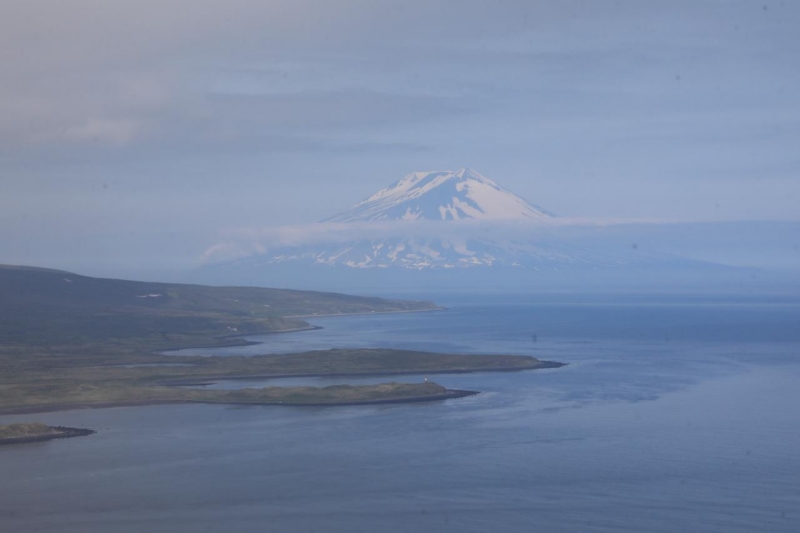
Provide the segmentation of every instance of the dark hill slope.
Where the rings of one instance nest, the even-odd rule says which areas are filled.
[[[26,267],[0,266],[0,344],[45,344],[71,342],[85,343],[93,340],[136,337],[167,336],[174,334],[201,334],[205,338],[259,331],[281,331],[309,327],[307,323],[292,316],[303,315],[411,311],[435,308],[431,302],[390,300],[333,293],[248,287],[217,287],[198,285],[131,281],[88,277],[62,271]]]

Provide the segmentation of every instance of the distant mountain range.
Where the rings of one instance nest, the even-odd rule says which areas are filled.
[[[291,268],[323,266],[351,269],[400,269],[417,270],[504,267],[534,271],[559,271],[676,265],[686,266],[699,263],[672,255],[632,248],[610,250],[600,246],[579,247],[544,238],[542,230],[557,220],[554,214],[507,190],[474,170],[463,168],[457,171],[414,172],[342,212],[322,221],[317,229],[321,237],[312,244],[267,247],[266,252],[212,267],[238,281],[258,278],[258,272],[266,272],[280,265]]]

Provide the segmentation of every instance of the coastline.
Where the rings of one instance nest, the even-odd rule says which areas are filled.
[[[245,395],[228,398],[215,397],[211,394],[199,396],[193,393],[169,393],[153,391],[139,398],[131,397],[114,401],[110,398],[96,397],[97,401],[75,397],[73,401],[55,402],[50,404],[22,405],[0,408],[0,415],[13,415],[74,410],[193,403],[231,405],[257,405],[327,407],[431,402],[477,395],[481,391],[453,390],[438,386],[440,390],[434,391],[421,388],[417,391],[398,396],[389,391],[383,397],[365,394],[360,398],[356,395],[349,398],[326,397],[322,393],[318,399],[313,393],[310,397],[284,400],[269,392],[262,398]],[[439,368],[412,368],[385,371],[374,368],[362,373],[358,368],[347,368],[345,372],[330,372],[306,371],[310,367],[285,370],[300,370],[298,373],[271,372],[263,373],[241,373],[242,369],[233,369],[234,375],[223,374],[181,378],[177,376],[150,383],[158,387],[183,387],[214,383],[225,380],[250,380],[296,378],[353,378],[453,374],[463,374],[485,372],[513,372],[562,367],[566,364],[550,361],[542,361],[532,358],[537,363],[514,366],[509,362],[507,367],[472,368],[457,361],[449,361]],[[415,313],[447,310],[447,308],[436,306],[428,309],[417,309],[347,313],[332,313],[288,316],[280,318],[296,319],[293,327],[277,330],[228,334],[208,340],[212,343],[202,346],[180,346],[150,353],[178,361],[175,356],[179,350],[197,348],[221,348],[265,344],[265,340],[248,340],[247,337],[316,330],[324,328],[299,320],[317,317],[364,316],[379,314]],[[83,435],[77,432],[64,434],[50,434],[14,441],[24,442]],[[457,356],[460,354],[422,354],[426,355]],[[455,368],[448,368],[447,363],[454,364]],[[309,387],[313,389],[325,389],[328,387]],[[161,359],[160,363],[167,365],[167,361]]]
[[[223,344],[213,344],[193,346],[172,347],[158,351],[152,351],[151,354],[173,357],[193,357],[190,355],[180,355],[176,353],[168,353],[171,352],[178,352],[183,350],[198,349],[228,348],[252,346],[265,343],[262,341],[253,341],[243,340],[242,342]],[[256,332],[245,333],[228,335],[224,335],[216,338],[223,341],[229,339],[245,339],[250,336],[263,335],[282,334],[298,332],[320,330],[325,328],[309,324],[305,327],[292,328],[283,330]],[[213,356],[202,356],[204,357],[214,357]]]
[[[447,310],[449,308],[443,307],[437,307],[429,309],[421,309],[348,313],[330,313],[324,314],[290,315],[279,317],[288,319],[323,318],[341,317],[352,316],[367,316],[374,315],[416,313],[430,312]],[[212,344],[196,346],[184,346],[172,347],[158,351],[150,352],[157,355],[178,356],[178,354],[168,352],[177,352],[182,350],[193,349],[227,348],[259,345],[265,343],[262,341],[252,341],[244,340],[243,342],[227,344]],[[232,339],[245,339],[253,336],[279,334],[318,330],[325,329],[321,326],[309,324],[307,326],[287,329],[226,335],[216,337],[221,340]]]
[[[254,379],[259,380],[293,378],[353,378],[386,377],[416,375],[469,374],[487,372],[518,372],[566,367],[569,364],[552,361],[544,361],[540,360],[539,364],[527,367],[505,368],[497,368],[416,370],[388,372],[377,372],[317,373],[242,375],[224,376],[210,376],[195,380],[170,380],[157,383],[161,386],[195,386],[214,383],[229,380],[247,380]]]
[[[438,306],[430,309],[414,309],[406,310],[384,311],[359,312],[353,313],[337,313],[319,314],[297,315],[288,315],[280,318],[307,318],[322,317],[326,318],[330,317],[349,316],[365,316],[383,314],[393,314],[418,313],[440,311],[448,310],[448,308]]]
[[[190,402],[197,403],[227,405],[248,406],[270,406],[293,407],[335,407],[390,404],[400,404],[429,402],[460,398],[479,395],[481,391],[476,391],[453,389],[448,389],[445,393],[434,395],[429,395],[406,398],[391,398],[368,400],[361,401],[321,403],[303,402],[277,402],[267,403],[245,402]]]
[[[93,403],[61,403],[46,405],[24,406],[0,409],[0,416],[65,411],[72,410],[146,406],[196,403],[197,404],[285,406],[304,406],[327,407],[362,405],[416,403],[459,398],[480,394],[482,391],[469,391],[454,389],[447,389],[446,393],[413,397],[379,399],[347,402],[292,403],[288,402],[227,402],[186,399],[155,399],[132,401]],[[328,377],[337,378],[390,377],[394,376],[417,375],[465,374],[487,372],[517,372],[561,368],[569,364],[551,361],[541,361],[539,365],[529,367],[476,369],[445,369],[422,371],[380,372],[358,373],[321,373],[215,376],[202,379],[173,380],[161,382],[157,385],[167,387],[185,387],[205,385],[227,380],[236,380]]]
[[[47,426],[51,429],[57,430],[57,433],[53,433],[41,435],[36,435],[20,437],[0,438],[0,446],[31,443],[38,442],[43,442],[51,440],[93,435],[96,431],[84,428],[76,428],[61,426]]]
[[[142,400],[140,401],[110,402],[104,403],[76,403],[72,404],[66,403],[58,404],[29,406],[0,409],[0,416],[7,416],[29,414],[36,414],[65,411],[92,409],[101,409],[149,406],[192,403],[191,401],[185,400]]]
[[[419,403],[461,398],[480,394],[480,391],[473,391],[454,389],[448,389],[445,393],[433,395],[426,395],[415,397],[375,399],[361,401],[339,402],[285,402],[281,401],[271,402],[237,402],[207,401],[187,399],[183,400],[149,400],[103,403],[91,404],[93,403],[59,404],[13,408],[0,410],[0,416],[5,416],[91,409],[101,409],[169,405],[191,404],[214,405],[245,406],[305,407],[334,407],[368,405],[389,404]],[[66,435],[38,437],[31,437],[37,440],[49,440],[53,438],[65,438],[84,435]],[[86,436],[96,432],[91,430],[81,430],[77,428],[68,428],[83,431],[89,431]]]

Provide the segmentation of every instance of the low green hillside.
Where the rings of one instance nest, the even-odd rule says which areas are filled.
[[[432,302],[390,300],[332,293],[248,287],[221,287],[168,283],[144,282],[87,277],[68,272],[28,267],[0,266],[0,347],[12,345],[40,346],[74,344],[89,348],[98,341],[122,341],[128,347],[134,338],[139,348],[216,343],[219,337],[256,332],[287,331],[311,327],[305,321],[294,317],[306,315],[412,311],[436,308]]]

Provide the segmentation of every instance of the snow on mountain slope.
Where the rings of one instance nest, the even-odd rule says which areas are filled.
[[[280,268],[285,271],[330,272],[319,267],[334,267],[338,270],[442,270],[461,271],[478,269],[499,271],[550,272],[662,268],[682,268],[696,265],[679,257],[628,247],[621,247],[593,239],[579,244],[552,237],[553,224],[546,224],[554,215],[526,201],[473,170],[463,168],[457,171],[414,172],[349,209],[315,225],[313,239],[301,230],[296,233],[303,241],[292,244],[290,239],[282,239],[275,245],[259,242],[249,248],[266,251],[226,263],[222,268],[227,274],[265,272]]]
[[[564,271],[642,267],[669,264],[674,267],[692,263],[666,254],[628,250],[610,251],[582,249],[550,242],[540,243],[515,240],[496,241],[433,236],[429,238],[388,236],[384,239],[361,239],[348,242],[276,249],[267,254],[248,257],[229,263],[229,267],[251,269],[281,265],[342,267],[354,269],[403,269],[407,270],[470,269],[478,267],[504,267],[519,268],[534,271]]]
[[[463,168],[457,171],[416,172],[409,174],[394,184],[378,192],[347,210],[323,222],[347,222],[389,220],[461,220],[465,219],[488,220],[526,220],[547,218],[554,215],[526,201],[473,170]]]

